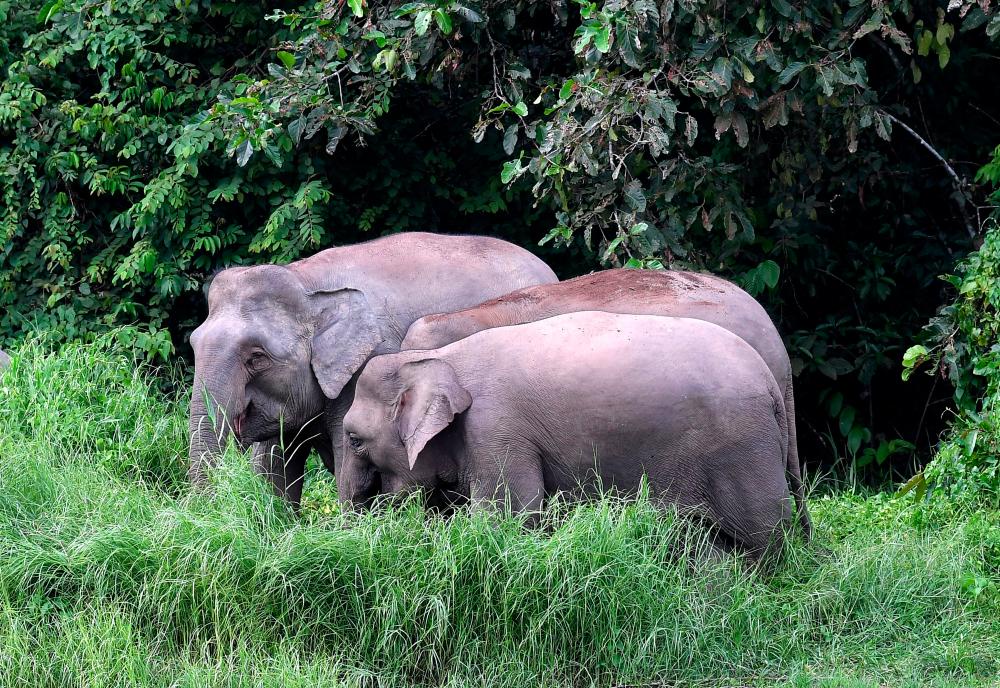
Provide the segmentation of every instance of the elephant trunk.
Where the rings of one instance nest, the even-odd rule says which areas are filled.
[[[352,455],[348,455],[343,462],[337,476],[338,492],[341,503],[349,509],[360,510],[366,510],[371,507],[375,497],[382,492],[381,475],[372,466]],[[351,451],[345,448],[346,453]]]
[[[245,408],[245,398],[242,379],[234,383],[232,376],[207,376],[196,369],[194,384],[189,410],[189,462],[188,477],[195,486],[203,486],[207,479],[207,470],[215,466],[235,428],[235,439],[239,442],[240,426]]]

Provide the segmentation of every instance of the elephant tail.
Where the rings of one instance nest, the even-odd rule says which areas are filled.
[[[783,395],[783,404],[787,429],[786,473],[791,491],[796,503],[797,520],[804,538],[807,542],[811,539],[813,530],[811,518],[807,507],[797,443],[795,407],[791,371],[789,371]]]
[[[784,470],[789,487],[796,504],[796,518],[807,541],[811,536],[812,526],[805,502],[804,489],[798,464],[797,448],[795,442],[794,413],[794,402],[790,393],[791,386],[789,382],[782,391],[773,377],[769,375],[770,388],[773,404],[775,420],[779,429]]]

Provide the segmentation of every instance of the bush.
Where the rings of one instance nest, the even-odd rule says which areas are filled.
[[[951,494],[1000,498],[1000,228],[992,218],[981,247],[959,264],[955,274],[945,278],[957,291],[955,301],[943,308],[929,326],[930,346],[916,345],[909,349],[904,360],[904,377],[921,364],[930,364],[930,373],[946,377],[951,381],[958,410],[935,457],[924,473],[930,483]]]

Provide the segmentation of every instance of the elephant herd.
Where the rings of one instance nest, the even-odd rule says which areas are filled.
[[[681,271],[608,270],[561,282],[544,262],[523,249],[494,238],[412,232],[330,249],[291,264],[230,268],[219,273],[209,286],[207,319],[190,336],[196,362],[189,416],[189,478],[202,487],[229,440],[253,449],[254,469],[297,509],[302,493],[306,457],[313,449],[336,478],[339,498],[349,507],[364,508],[380,495],[421,492],[429,508],[505,506],[533,518],[554,493],[587,497],[605,487],[634,493],[645,479],[652,499],[691,512],[712,527],[718,545],[758,559],[780,547],[795,521],[806,539],[811,535],[797,448],[791,365],[781,339],[764,309],[750,295],[720,277]],[[0,350],[0,371],[11,359]]]
[[[232,268],[217,274],[208,291],[208,317],[191,336],[196,366],[189,415],[191,480],[203,486],[230,437],[240,446],[254,445],[253,466],[295,507],[301,498],[306,457],[313,449],[336,477],[340,500],[359,509],[379,495],[422,492],[428,506],[507,506],[532,518],[555,493],[586,496],[605,486],[633,493],[644,479],[654,500],[692,512],[713,527],[719,546],[739,550],[756,559],[779,547],[796,520],[806,538],[811,532],[797,452],[791,366],[780,337],[762,306],[735,285],[714,276],[680,271],[609,270],[561,282],[547,265],[529,252],[498,239],[413,232],[331,249],[291,264]]]

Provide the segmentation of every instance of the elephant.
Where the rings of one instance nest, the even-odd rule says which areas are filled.
[[[349,508],[365,508],[377,494],[446,493],[451,503],[467,500],[474,509],[508,504],[512,511],[536,516],[545,498],[562,491],[579,497],[596,493],[603,486],[634,493],[645,475],[655,502],[670,503],[711,523],[723,549],[739,549],[757,561],[780,546],[791,523],[791,497],[785,473],[789,435],[782,392],[764,361],[742,338],[714,324],[695,319],[582,311],[524,324],[487,329],[435,350],[413,350],[371,358],[358,380],[353,404],[343,420],[351,452],[339,477],[340,497]]]
[[[213,466],[231,435],[242,448],[254,443],[254,469],[270,481],[276,492],[297,508],[300,502],[305,461],[310,449],[315,448],[326,467],[335,473],[343,450],[342,419],[351,403],[356,375],[370,356],[397,351],[408,326],[417,318],[435,312],[462,309],[498,295],[530,285],[557,281],[554,273],[541,259],[513,244],[491,237],[410,232],[390,235],[359,244],[332,248],[290,264],[227,268],[216,275],[209,286],[207,319],[190,335],[195,358],[194,384],[189,411],[189,477],[196,486],[206,485],[206,468]]]
[[[812,525],[805,500],[797,445],[792,371],[787,351],[770,317],[756,300],[734,284],[716,276],[694,272],[615,269],[595,273],[557,283],[528,287],[462,311],[425,316],[411,325],[402,343],[401,350],[438,348],[487,328],[524,323],[575,311],[594,310],[626,314],[675,316],[704,320],[720,326],[741,337],[761,355],[782,390],[789,428],[788,476],[796,502],[797,520],[804,538],[811,539]]]
[[[8,354],[7,354],[2,350],[0,350],[0,370],[2,370],[8,366],[10,362],[10,358]]]

